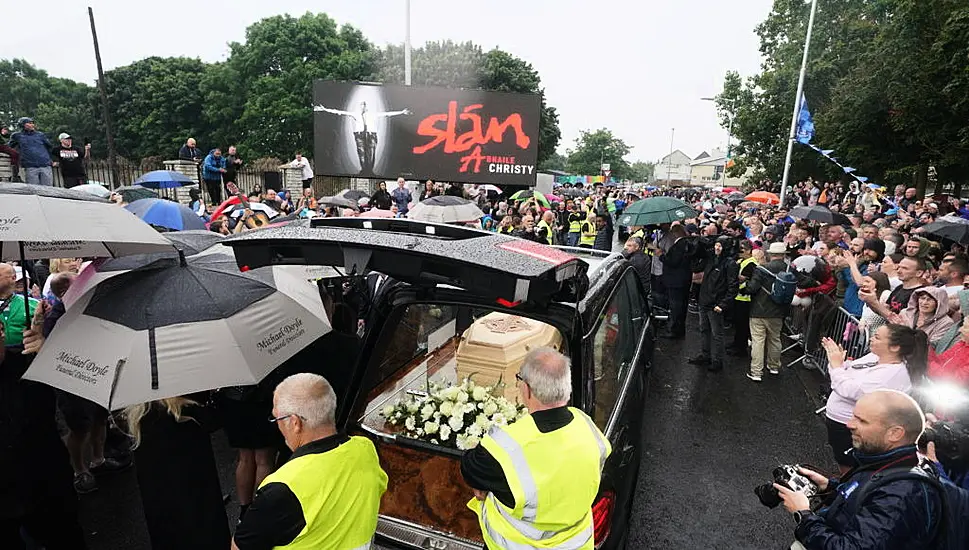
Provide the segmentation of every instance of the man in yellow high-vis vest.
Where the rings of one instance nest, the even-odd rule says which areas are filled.
[[[735,299],[732,322],[735,328],[733,343],[729,346],[728,353],[734,356],[746,357],[749,353],[750,330],[749,325],[751,297],[746,291],[747,283],[752,277],[757,265],[756,259],[752,257],[752,245],[750,241],[742,238],[739,242],[738,258],[739,270],[739,279],[738,292]]]
[[[301,550],[369,550],[376,529],[380,500],[387,487],[388,477],[381,468],[373,442],[366,438],[338,433],[335,426],[336,396],[330,384],[320,375],[300,372],[287,378],[276,387],[271,421],[276,423],[293,454],[287,463],[266,478],[260,486],[249,509],[236,531],[232,550],[275,548]]]
[[[462,474],[475,493],[468,506],[477,514],[487,548],[494,550],[556,549],[593,550],[595,544],[591,508],[598,492],[602,469],[611,451],[610,443],[587,414],[567,405],[571,397],[572,379],[569,359],[552,348],[537,348],[525,357],[518,376],[522,399],[530,414],[511,425],[492,429],[478,447],[467,452],[462,460]]]
[[[598,230],[596,220],[597,218],[590,210],[587,218],[581,225],[581,232],[579,244],[579,247],[584,248],[593,248]]]
[[[585,212],[581,211],[581,204],[577,202],[569,206],[567,245],[574,247],[579,244],[581,229],[581,224],[585,217]]]
[[[540,241],[551,246],[554,242],[554,231],[552,226],[555,220],[555,214],[550,210],[543,213],[542,217],[537,225],[536,232],[539,241]]]

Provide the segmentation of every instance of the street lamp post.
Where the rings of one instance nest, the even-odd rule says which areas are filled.
[[[675,128],[671,128],[671,133],[670,154],[667,160],[667,164],[668,168],[667,173],[667,186],[668,188],[671,184],[672,157],[674,149],[673,149],[675,133]]]
[[[788,142],[781,188],[780,201],[781,206],[785,203],[786,195],[789,179],[789,175],[793,149],[801,104],[805,79],[810,46],[818,0],[812,0],[802,60],[794,103],[793,113],[791,123]]]
[[[722,183],[725,183],[727,165],[730,159],[731,145],[732,128],[734,121],[734,110],[731,104],[731,108],[727,111],[728,119],[728,131],[726,143],[726,148],[723,173],[722,178]],[[717,100],[712,97],[704,97],[700,100],[714,102]]]
[[[406,12],[405,19],[405,40],[404,47],[405,79],[405,85],[410,86],[411,84],[412,69],[411,56],[411,26],[410,19],[411,15],[410,0],[405,0],[405,8]]]

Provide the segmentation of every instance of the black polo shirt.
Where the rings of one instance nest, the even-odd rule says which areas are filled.
[[[493,493],[500,502],[510,508],[515,508],[515,501],[504,473],[499,463],[483,446],[479,446],[468,451],[462,458],[461,471],[466,483],[474,489]],[[571,423],[575,416],[566,406],[542,411],[538,411],[530,414],[534,421],[538,430],[542,433],[548,433],[564,427]]]
[[[239,550],[270,550],[277,546],[284,546],[293,542],[306,525],[301,505],[295,494],[284,483],[272,482],[261,487],[256,493],[251,505],[235,533],[234,541]],[[305,455],[325,453],[348,441],[349,437],[345,434],[336,434],[329,437],[311,442],[296,449],[292,455],[290,461]]]

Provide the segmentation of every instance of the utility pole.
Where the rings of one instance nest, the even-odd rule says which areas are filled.
[[[802,60],[794,103],[794,106],[790,129],[783,175],[780,198],[780,204],[785,205],[786,194],[789,180],[789,175],[792,155],[804,86],[806,71],[813,28],[818,0],[812,0]]]
[[[110,169],[112,177],[111,190],[121,186],[118,170],[112,127],[110,111],[107,98],[106,87],[94,17],[93,10],[90,6],[88,9],[97,67],[98,75],[98,87],[101,99],[108,152],[108,157]]]
[[[411,4],[410,0],[405,0],[405,8],[406,12],[405,19],[405,35],[404,52],[405,74],[405,85],[410,86],[411,84],[412,73],[411,50],[411,24],[410,20],[411,16]]]
[[[667,159],[668,172],[667,170],[667,186],[671,186],[672,155],[674,150],[673,149],[674,140],[675,132],[675,128],[671,128],[671,132],[670,153]]]

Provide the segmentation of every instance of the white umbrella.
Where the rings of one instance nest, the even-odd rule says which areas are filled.
[[[479,219],[485,215],[474,202],[463,198],[445,195],[432,197],[420,202],[407,212],[407,218],[423,221],[439,223],[448,223],[467,222]]]
[[[0,261],[31,259],[74,257],[111,257],[143,253],[170,251],[173,246],[163,236],[128,211],[83,192],[23,184],[0,183]]]
[[[214,254],[183,259],[174,267],[142,269],[119,275],[86,292],[62,318],[24,376],[92,401],[112,410],[140,403],[222,387],[255,384],[282,363],[330,330],[317,287],[277,266],[240,273],[232,258]]]
[[[271,219],[278,215],[277,211],[264,203],[250,202],[248,208],[254,212],[264,212]],[[222,214],[229,214],[234,218],[238,218],[245,212],[246,208],[244,205],[236,204],[228,207]]]
[[[88,183],[71,188],[75,191],[79,191],[87,193],[97,197],[106,199],[110,197],[112,191],[101,185],[93,183]]]

